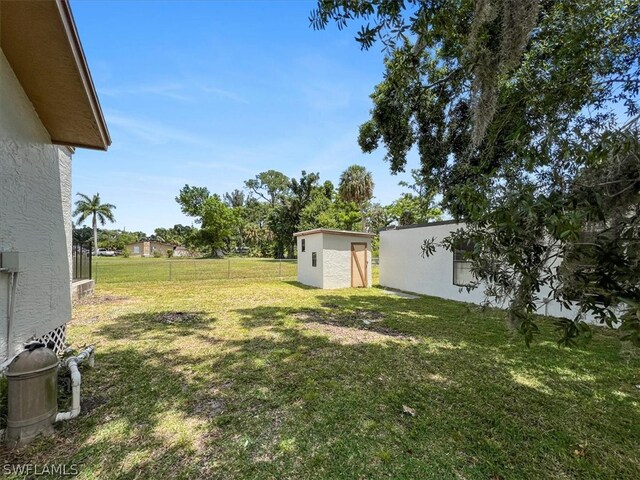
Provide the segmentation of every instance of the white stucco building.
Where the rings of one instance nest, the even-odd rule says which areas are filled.
[[[380,252],[379,256],[380,272],[380,285],[396,289],[449,299],[478,304],[482,303],[485,298],[482,286],[469,291],[463,287],[473,280],[469,269],[471,263],[466,261],[462,251],[451,252],[443,247],[436,247],[435,253],[429,257],[423,256],[421,247],[426,239],[434,238],[437,243],[452,232],[464,228],[464,224],[459,224],[453,221],[444,221],[425,224],[398,227],[380,232]],[[563,308],[561,304],[550,298],[548,290],[538,293],[542,300],[538,306],[538,313],[552,316],[572,318],[576,315],[574,311]],[[594,321],[590,317],[586,321]]]
[[[0,363],[20,351],[26,341],[63,334],[64,325],[71,319],[71,159],[75,146],[105,150],[111,142],[67,0],[21,1],[0,0]]]
[[[297,239],[298,265],[298,281],[303,284],[325,289],[330,289],[354,287],[370,287],[372,282],[371,271],[371,239],[376,235],[367,233],[327,229],[314,229],[293,234]]]

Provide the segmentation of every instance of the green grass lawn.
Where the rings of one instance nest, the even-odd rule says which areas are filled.
[[[378,288],[325,291],[302,287],[292,281],[235,279],[185,282],[100,283],[95,297],[77,305],[69,332],[71,342],[97,344],[96,367],[83,370],[83,412],[79,418],[57,425],[57,435],[16,451],[0,450],[7,463],[80,464],[80,478],[351,479],[355,478],[432,479],[640,478],[640,360],[637,353],[623,346],[612,332],[597,332],[589,345],[581,349],[558,349],[551,321],[543,321],[541,338],[529,349],[506,328],[502,312],[481,313],[476,307],[428,297],[409,299],[388,295]],[[403,412],[403,405],[415,411],[415,416]]]
[[[296,260],[281,260],[234,257],[218,259],[204,258],[148,258],[132,257],[128,258],[118,257],[94,257],[92,277],[99,283],[148,282],[177,281],[191,281],[233,279],[245,278],[274,279],[294,279],[297,274]]]

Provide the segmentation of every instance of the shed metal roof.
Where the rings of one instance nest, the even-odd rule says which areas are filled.
[[[294,233],[294,237],[300,236],[304,236],[323,233],[326,234],[338,235],[347,236],[354,236],[359,237],[372,238],[376,236],[376,234],[363,232],[349,231],[344,230],[330,229],[319,228],[315,229],[304,231]]]

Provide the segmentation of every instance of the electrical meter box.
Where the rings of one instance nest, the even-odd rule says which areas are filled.
[[[19,252],[0,252],[0,268],[5,269],[10,273],[14,273],[19,272]]]

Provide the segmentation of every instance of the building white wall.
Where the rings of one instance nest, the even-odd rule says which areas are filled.
[[[316,233],[311,235],[297,236],[298,267],[298,282],[319,288],[323,288],[323,275],[322,271],[323,259],[323,233]],[[312,252],[316,252],[317,256],[317,267],[312,267]],[[306,242],[305,251],[302,252],[301,244],[303,238]]]
[[[382,231],[380,235],[380,285],[388,287],[448,299],[479,304],[484,300],[484,289],[480,286],[470,292],[453,284],[453,253],[441,247],[436,247],[435,253],[428,257],[423,257],[421,247],[425,239],[435,238],[436,243],[457,229],[463,228],[464,224],[445,223],[425,226]],[[560,317],[574,318],[576,311],[563,308],[561,304],[553,300],[546,303],[540,302],[537,313]],[[538,293],[542,300],[549,295],[549,290]],[[594,323],[594,319],[588,316],[587,322]]]
[[[17,295],[12,339],[6,339],[7,327],[8,275],[0,272],[0,359],[4,359],[8,340],[17,349],[30,337],[38,337],[67,322],[71,316],[71,294],[70,290],[71,268],[71,153],[69,149],[52,145],[50,138],[4,56],[0,50],[0,251],[17,251],[20,255],[20,272],[17,278]]]
[[[351,287],[351,242],[367,243],[367,284],[370,288],[372,282],[371,267],[371,239],[362,237],[330,234],[323,234],[323,288],[327,289],[346,288]]]
[[[428,295],[449,299],[475,303],[480,303],[484,298],[481,288],[467,292],[465,288],[461,293],[461,287],[453,284],[453,253],[441,247],[436,247],[435,253],[429,257],[423,257],[421,247],[425,239],[435,237],[437,242],[459,227],[455,224],[443,224],[427,227],[406,228],[397,230],[380,231],[380,251],[379,255],[380,277],[380,285],[388,287]]]

